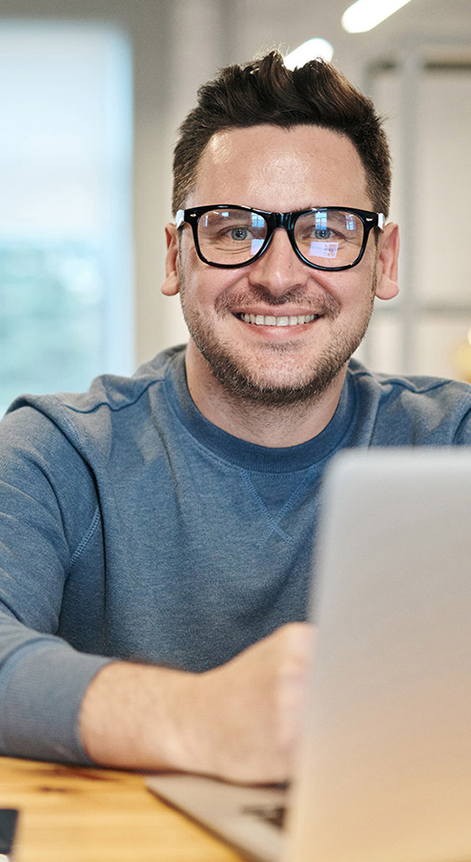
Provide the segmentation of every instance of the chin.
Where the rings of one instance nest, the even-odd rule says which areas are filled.
[[[295,340],[260,350],[243,352],[243,348],[215,336],[214,331],[204,324],[199,315],[186,319],[194,344],[207,363],[213,377],[221,384],[227,396],[249,404],[274,407],[285,406],[317,401],[335,383],[364,336],[369,318],[368,314],[357,326],[343,327],[332,333],[327,345],[309,348],[305,345],[300,349]]]
[[[255,371],[227,356],[222,356],[220,352],[216,360],[216,356],[206,357],[213,374],[231,397],[256,405],[268,407],[279,407],[316,401],[325,393],[343,369],[347,360],[342,356],[333,356],[323,357],[315,361],[300,375],[299,365],[290,373],[285,369],[280,370],[280,374],[264,373],[259,368]]]

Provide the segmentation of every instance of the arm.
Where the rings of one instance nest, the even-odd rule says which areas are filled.
[[[286,780],[290,775],[298,735],[307,667],[312,648],[313,629],[305,623],[294,623],[282,627],[223,666],[202,674],[191,674],[159,668],[115,662],[102,669],[93,680],[84,697],[80,723],[82,742],[92,760],[102,765],[150,770],[171,769],[199,772],[241,782],[276,782]]]
[[[87,465],[63,434],[48,418],[30,410],[23,420],[14,414],[2,423],[0,451],[0,623],[0,752],[32,757],[148,769],[169,768],[195,770],[243,780],[273,780],[286,777],[294,744],[297,710],[307,651],[308,628],[301,624],[282,628],[220,668],[196,675],[168,670],[160,667],[115,661],[91,654],[97,640],[83,647],[73,640],[90,626],[90,618],[104,603],[99,594],[101,535],[94,527],[97,497]],[[80,559],[80,581],[89,585],[78,601],[76,592],[69,593],[72,561]],[[63,630],[66,589],[75,624],[64,632],[64,641],[56,635]],[[88,577],[83,578],[82,551],[86,548]],[[97,634],[101,631],[98,617],[93,626]],[[81,708],[81,736],[77,724]]]
[[[37,411],[25,408],[4,418],[0,428],[0,753],[77,762],[87,760],[78,737],[77,718],[82,696],[92,678],[109,659],[79,652],[60,637],[61,612],[71,561],[90,536],[96,508],[96,496],[88,469],[61,432],[51,421]],[[83,614],[90,615],[91,609],[84,608]]]

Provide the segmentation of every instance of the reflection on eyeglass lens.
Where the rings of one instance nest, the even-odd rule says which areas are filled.
[[[290,234],[293,242],[301,255],[309,262],[325,267],[349,266],[356,261],[362,247],[364,232],[363,222],[357,215],[340,210],[320,209],[304,213],[297,218]],[[259,253],[267,239],[269,232],[268,223],[264,216],[258,213],[236,208],[224,208],[207,211],[198,221],[198,240],[203,255],[210,262],[231,265],[248,262]]]

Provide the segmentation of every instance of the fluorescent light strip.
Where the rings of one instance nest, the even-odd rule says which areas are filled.
[[[321,38],[312,38],[307,41],[292,51],[284,57],[284,63],[286,67],[292,70],[303,65],[313,59],[322,59],[330,62],[333,56],[334,50],[332,44]]]
[[[344,12],[342,19],[342,25],[345,30],[350,33],[356,33],[368,31],[372,29],[409,2],[411,0],[358,0]]]

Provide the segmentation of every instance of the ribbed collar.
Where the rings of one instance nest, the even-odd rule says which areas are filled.
[[[337,447],[350,427],[355,409],[355,398],[353,388],[349,384],[349,377],[347,373],[337,408],[330,422],[320,434],[305,443],[291,447],[274,448],[262,446],[245,441],[226,432],[207,420],[195,405],[188,390],[185,366],[185,350],[178,350],[172,355],[167,367],[166,382],[166,392],[169,404],[189,433],[204,447],[225,461],[252,471],[280,473],[306,469],[330,455]]]

